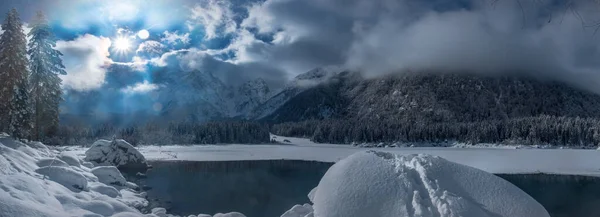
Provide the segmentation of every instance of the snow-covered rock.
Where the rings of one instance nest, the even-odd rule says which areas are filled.
[[[114,198],[122,196],[120,192],[115,188],[114,187],[99,183],[93,183],[95,184],[90,184],[89,189],[92,191],[94,191],[107,196]]]
[[[100,182],[109,185],[117,185],[122,186],[127,184],[126,180],[116,167],[112,166],[100,166],[98,167],[92,168],[90,172],[96,176]]]
[[[80,165],[79,159],[75,156],[72,154],[62,153],[57,156],[58,158],[66,163],[71,166],[79,167]]]
[[[51,166],[64,167],[68,167],[69,165],[65,162],[56,158],[45,158],[38,160],[36,164],[40,167]]]
[[[320,182],[314,196],[314,217],[336,217],[371,216],[386,217],[409,216],[440,216],[449,217],[454,216],[501,217],[545,217],[549,216],[546,210],[536,201],[524,192],[508,182],[492,174],[474,168],[451,162],[441,158],[428,155],[410,155],[404,156],[387,153],[370,151],[357,153],[338,162],[329,169]]]
[[[92,168],[94,168],[94,165],[90,162],[82,162],[81,165],[91,169]]]
[[[85,160],[91,162],[96,166],[116,166],[119,170],[134,171],[145,171],[148,166],[145,157],[130,144],[123,140],[118,139],[113,141],[101,140],[96,141],[85,153]]]
[[[51,180],[56,182],[64,186],[73,191],[77,191],[86,190],[88,185],[87,179],[83,175],[72,169],[68,167],[52,166],[46,166],[34,170],[38,173],[43,175]]]
[[[314,196],[317,190],[317,187],[314,188],[309,192],[308,197],[310,201],[314,203]]]
[[[151,211],[151,213],[159,217],[165,217],[167,216],[167,212],[165,208],[160,208],[161,207],[157,208],[153,208]]]
[[[313,207],[309,204],[305,204],[303,205],[297,205],[293,206],[290,210],[286,211],[281,217],[304,217],[312,213],[313,213]]]
[[[229,213],[224,213],[226,214],[220,213],[218,213],[213,216],[214,217],[246,217],[246,216],[240,213],[236,212],[231,212]]]

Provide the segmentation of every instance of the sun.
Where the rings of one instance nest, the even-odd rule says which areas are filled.
[[[143,29],[139,31],[137,35],[140,39],[144,40],[148,39],[150,34],[148,30],[144,29]]]
[[[116,39],[113,46],[114,46],[114,49],[120,52],[128,52],[131,47],[131,43],[129,39],[125,37],[120,37]]]

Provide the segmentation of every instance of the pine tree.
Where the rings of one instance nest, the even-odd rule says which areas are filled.
[[[29,106],[28,72],[27,45],[26,37],[23,31],[22,24],[16,9],[12,9],[8,14],[2,25],[4,32],[0,38],[0,87],[3,87],[0,91],[0,105],[1,124],[8,124],[8,127],[3,127],[3,130],[8,130],[14,137],[21,138],[25,138],[29,136],[29,132],[31,128],[31,110]]]
[[[42,12],[38,12],[30,26],[31,30],[28,35],[30,38],[28,54],[30,58],[31,81],[31,92],[32,104],[34,115],[33,121],[34,127],[33,137],[38,140],[54,133],[58,127],[59,105],[62,100],[61,80],[58,75],[66,75],[61,59],[62,53],[54,48],[56,45],[56,40],[52,33],[47,20]]]

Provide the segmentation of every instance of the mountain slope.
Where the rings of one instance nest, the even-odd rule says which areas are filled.
[[[402,123],[469,122],[487,120],[497,120],[544,115],[576,117],[600,117],[600,96],[590,92],[574,88],[558,82],[543,81],[522,77],[492,77],[464,74],[405,74],[374,79],[361,79],[354,73],[341,73],[332,78],[336,82],[326,82],[306,90],[290,99],[262,120],[278,123],[283,122],[333,118],[364,120],[395,120]],[[327,111],[328,115],[322,115],[321,111]]]
[[[249,111],[245,116],[246,119],[261,119],[271,114],[291,99],[304,91],[312,88],[323,82],[331,79],[339,71],[339,67],[331,66],[329,67],[317,68],[297,76],[285,87],[281,91]]]

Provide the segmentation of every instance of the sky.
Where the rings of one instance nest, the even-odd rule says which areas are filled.
[[[369,77],[409,71],[496,73],[520,73],[567,82],[600,93],[600,57],[598,36],[595,32],[600,16],[600,8],[595,0],[293,0],[35,0],[5,0],[0,2],[0,8],[16,8],[25,23],[39,10],[46,12],[58,41],[56,48],[62,52],[68,75],[62,76],[67,105],[77,105],[62,108],[63,112],[76,112],[79,108],[102,102],[106,110],[140,109],[110,105],[111,101],[130,102],[129,105],[146,105],[153,100],[152,92],[168,85],[156,78],[157,72],[194,71],[210,72],[225,83],[233,87],[257,78],[262,78],[274,89],[281,88],[290,78],[317,67],[335,65],[360,72]]]

